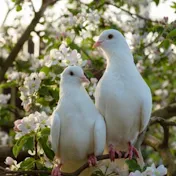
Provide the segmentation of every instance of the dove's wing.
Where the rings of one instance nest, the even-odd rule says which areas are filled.
[[[104,150],[106,139],[106,127],[105,123],[103,119],[103,117],[99,116],[99,118],[95,121],[94,130],[94,153],[96,156],[102,154]]]
[[[147,126],[149,122],[151,114],[152,106],[152,99],[150,91],[150,89],[148,94],[146,94],[146,96],[143,102],[141,109],[140,125],[139,133],[143,132]]]
[[[54,150],[55,154],[58,154],[59,145],[60,137],[60,120],[59,113],[56,111],[55,110],[53,114],[52,117],[53,115],[53,120],[51,128],[51,139],[52,149]]]

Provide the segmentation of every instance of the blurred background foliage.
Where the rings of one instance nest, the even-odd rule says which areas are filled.
[[[133,53],[136,65],[143,77],[150,87],[153,95],[153,115],[168,120],[162,124],[160,119],[150,127],[147,132],[148,137],[144,142],[142,150],[146,161],[149,164],[154,162],[156,165],[160,164],[164,161],[164,165],[170,166],[170,176],[176,171],[175,163],[176,161],[176,128],[174,124],[176,113],[176,22],[167,16],[167,11],[163,11],[160,19],[153,18],[150,13],[153,6],[158,7],[161,3],[165,3],[168,1],[154,0],[102,0],[86,1],[64,0],[44,0],[37,3],[30,0],[6,0],[8,10],[1,25],[0,34],[0,118],[1,142],[2,146],[12,146],[14,142],[13,122],[37,111],[41,112],[45,111],[48,116],[50,116],[59,99],[59,76],[65,66],[74,63],[83,66],[85,72],[89,79],[94,78],[100,79],[106,66],[106,62],[102,56],[101,52],[92,48],[97,36],[104,30],[112,28],[117,29],[123,33]],[[93,92],[97,82],[93,80],[91,84],[87,89],[93,99]],[[165,155],[162,154],[161,145],[167,142]],[[176,10],[176,2],[170,2],[170,10]],[[30,94],[29,92],[25,94],[26,89],[34,86],[34,91]],[[65,59],[57,59],[66,52]],[[27,78],[33,80],[34,84],[27,82]],[[173,125],[167,125],[166,122],[173,122]],[[165,158],[168,153],[170,157],[168,160]],[[62,46],[63,42],[66,45]]]

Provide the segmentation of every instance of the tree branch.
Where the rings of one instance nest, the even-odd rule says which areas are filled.
[[[150,126],[151,125],[158,123],[163,127],[164,133],[163,140],[159,140],[159,139],[151,135],[146,135],[144,140],[144,144],[150,146],[159,153],[163,161],[164,165],[168,167],[168,172],[167,176],[172,176],[176,174],[176,168],[175,159],[170,150],[169,145],[169,126],[176,126],[176,122],[166,120],[166,119],[159,117],[152,117],[150,122]],[[162,108],[164,109],[159,110],[157,110],[157,113],[161,113],[163,110],[166,110],[166,108]],[[167,109],[173,108],[173,106],[171,105],[167,107]],[[152,114],[156,114],[156,112],[155,112]]]
[[[152,148],[158,152],[163,160],[164,165],[168,167],[168,173],[171,174],[175,173],[176,169],[176,164],[174,164],[174,158],[172,155],[168,146],[169,132],[167,128],[170,126],[176,126],[176,122],[165,120],[176,115],[176,103],[175,103],[166,107],[153,112],[152,115],[155,114],[159,114],[163,117],[157,117],[155,116],[151,118],[150,125],[152,125],[158,123],[164,128],[164,136],[163,141],[151,135],[149,135],[145,136],[144,143],[145,144],[152,147]],[[36,175],[36,173],[40,174],[44,173],[46,174],[50,174],[50,171],[39,170],[29,171],[13,171],[7,170],[1,167],[0,170],[3,171],[3,174],[19,175],[20,174]],[[63,176],[78,176],[81,172],[87,168],[88,168],[88,163],[85,163],[84,165],[79,168],[79,169],[72,173],[63,173],[62,172]],[[10,148],[6,152],[7,147],[5,147],[5,151],[0,148],[0,156],[2,156],[1,153],[2,152],[4,156],[13,156],[13,155]],[[140,142],[139,140],[137,144],[136,142],[136,146],[138,149],[140,145],[143,140],[145,133],[145,132],[140,135]],[[102,155],[97,157],[98,161],[106,159],[110,159],[108,154],[106,155]],[[6,159],[0,157],[1,161],[3,161]],[[122,158],[124,158],[124,151],[123,154]],[[118,158],[118,156],[115,157]]]
[[[160,109],[153,112],[152,115],[153,116],[161,117],[165,119],[168,119],[174,116],[176,116],[176,103],[172,103],[174,104],[171,104],[165,107]]]
[[[53,4],[58,1],[56,0],[52,0],[48,1],[45,1],[45,3],[43,3],[39,11],[35,13],[35,16],[27,28],[24,32],[21,37],[16,44],[7,58],[4,62],[3,65],[3,67],[1,67],[0,77],[0,81],[1,83],[4,79],[4,76],[7,70],[11,65],[12,67],[13,62],[16,58],[23,45],[25,42],[29,37],[31,32],[32,32],[39,21],[39,20],[42,16],[47,7],[51,4]]]
[[[165,127],[170,126],[176,126],[176,122],[170,121],[165,119],[161,117],[152,117],[150,121],[150,125],[152,125],[158,123]]]
[[[157,150],[161,142],[159,139],[151,135],[146,135],[144,139],[144,144],[145,144],[152,147],[154,150]]]
[[[31,175],[42,174],[46,174],[50,175],[51,173],[51,171],[39,170],[24,171],[18,170],[20,171],[12,171],[4,168],[0,166],[0,170],[5,174],[11,175],[20,174],[24,174],[22,175],[26,174]],[[61,172],[62,176],[77,176],[83,171],[87,168],[89,167],[89,165],[87,161],[86,163],[74,172],[72,173],[68,173],[62,172],[62,174]],[[109,159],[109,154],[105,154],[107,155],[103,155],[97,156],[97,161]],[[125,152],[122,152],[122,157],[120,158],[126,158],[129,156],[125,157]],[[115,158],[117,159],[120,157],[116,154]]]
[[[168,171],[167,176],[172,176],[176,174],[176,168],[175,159],[171,153],[170,148],[169,150],[168,146],[164,146],[162,145],[162,141],[161,141],[155,137],[151,135],[147,135],[144,140],[144,144],[145,144],[152,147],[152,148],[158,152],[161,157],[163,161],[163,163],[168,169]]]

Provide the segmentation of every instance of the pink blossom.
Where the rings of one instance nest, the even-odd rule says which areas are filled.
[[[168,17],[164,17],[164,20],[167,24],[168,20]]]
[[[15,121],[14,124],[14,131],[20,132],[22,130],[19,129],[19,125],[23,124],[22,123],[22,121],[23,120],[19,119]]]
[[[11,157],[7,157],[5,161],[5,164],[10,166],[13,165],[15,160],[12,158]]]
[[[87,65],[90,66],[92,65],[92,61],[91,60],[87,60]]]

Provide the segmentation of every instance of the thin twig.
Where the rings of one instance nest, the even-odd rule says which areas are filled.
[[[146,48],[152,45],[152,44],[157,42],[161,36],[165,33],[167,28],[164,28],[162,32],[158,34],[158,36],[151,42],[144,46],[144,48]]]
[[[36,13],[36,11],[32,0],[30,0],[32,8],[34,13]]]
[[[160,23],[157,21],[152,20],[149,18],[147,18],[138,14],[133,13],[125,9],[120,7],[121,6],[115,5],[114,6],[127,13],[133,17],[134,16],[135,16],[143,20],[156,23]]]
[[[11,9],[8,5],[8,10],[5,16],[1,25],[1,27],[3,27],[6,21],[9,14],[15,7],[15,4]],[[8,3],[7,2],[7,4],[8,4]]]
[[[114,6],[115,7],[128,14],[132,17],[134,17],[134,16],[139,18],[143,20],[155,23],[160,23],[157,21],[153,20],[149,18],[147,18],[138,14],[130,12],[130,11],[123,8],[119,5],[113,4],[115,3],[105,2],[105,4]]]

